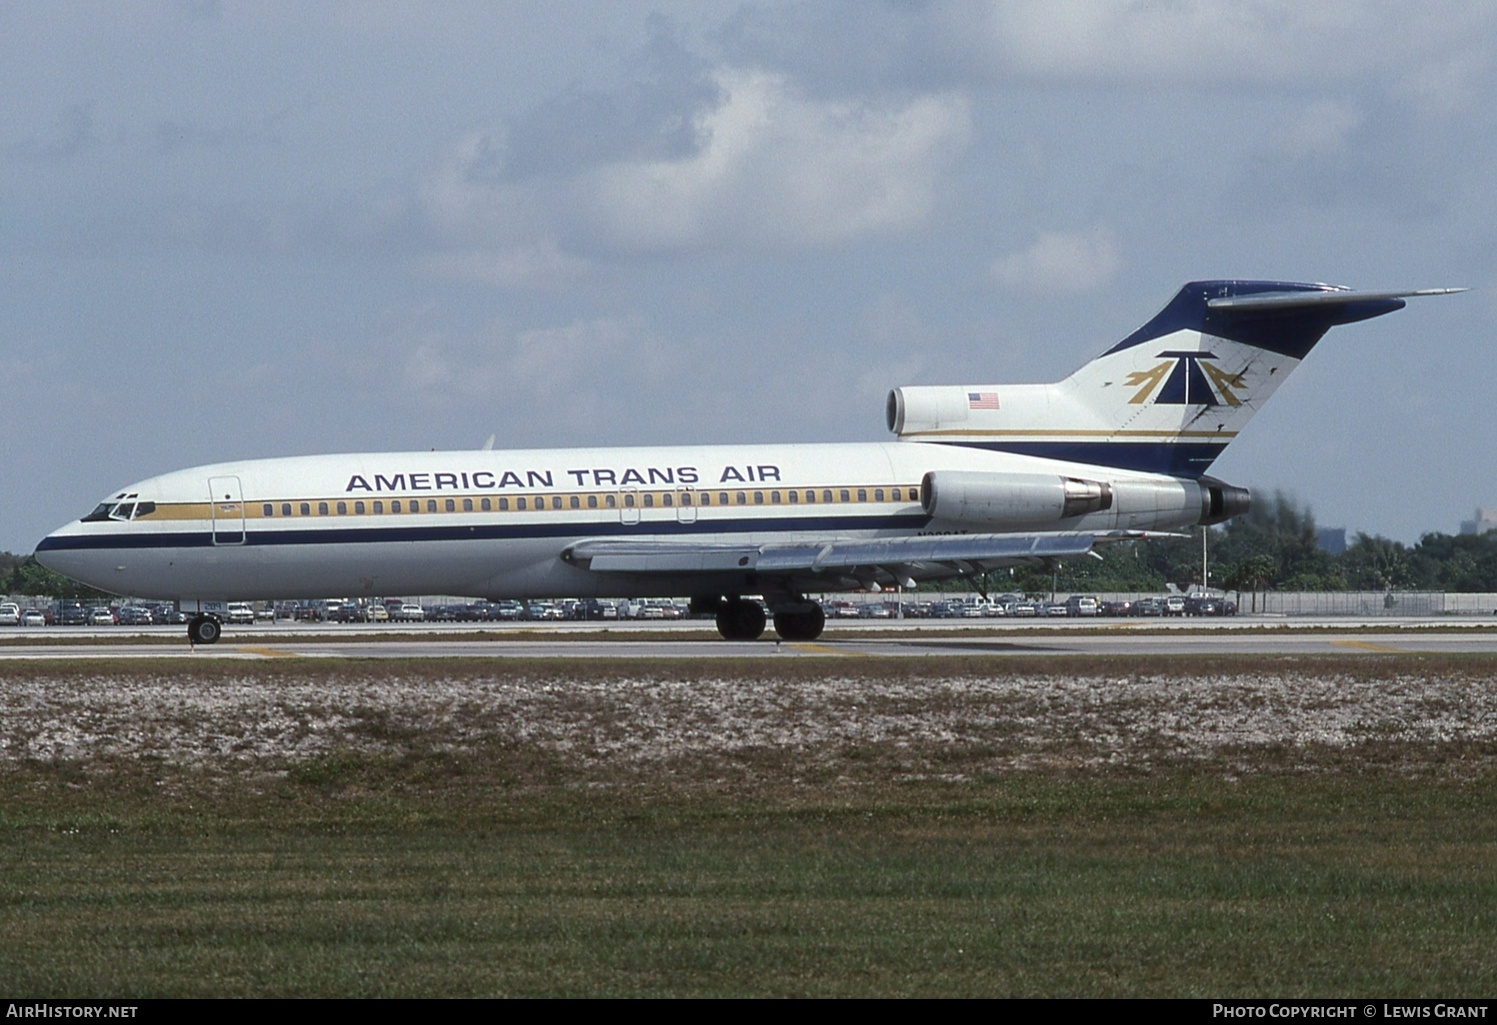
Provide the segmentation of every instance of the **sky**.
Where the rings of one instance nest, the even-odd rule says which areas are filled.
[[[1412,542],[1497,504],[1493,329],[1497,306],[1497,3],[1450,0],[1010,0],[396,2],[17,0],[0,6],[0,548],[21,553],[128,482],[200,463],[312,453],[500,447],[885,440],[884,397],[893,385],[1057,381],[1143,323],[1190,279],[1249,277],[1328,282],[1372,289],[1463,286],[1473,290],[1332,332],[1211,470],[1231,483],[1293,495],[1324,525]]]

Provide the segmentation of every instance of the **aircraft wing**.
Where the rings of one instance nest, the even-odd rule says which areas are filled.
[[[970,534],[871,539],[837,539],[797,543],[729,544],[680,540],[586,540],[570,546],[561,557],[595,572],[680,574],[724,572],[750,572],[801,577],[823,574],[862,576],[881,569],[901,582],[1022,564],[1033,564],[1091,554],[1096,543],[1161,536],[1158,532],[1118,531],[1102,533]]]

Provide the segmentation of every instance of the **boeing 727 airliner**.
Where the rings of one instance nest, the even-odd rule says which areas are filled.
[[[168,473],[126,487],[40,542],[36,557],[50,569],[111,592],[180,602],[194,643],[214,643],[222,632],[218,610],[228,601],[316,595],[454,594],[489,598],[691,596],[694,610],[713,611],[723,638],[755,639],[767,626],[761,595],[781,638],[807,641],[821,635],[825,618],[810,594],[903,585],[1088,555],[1099,543],[1224,520],[1249,508],[1248,492],[1205,475],[1212,462],[1329,328],[1394,312],[1410,297],[1460,290],[1361,292],[1325,285],[1256,281],[1188,283],[1154,319],[1058,384],[897,387],[888,398],[889,443],[322,455],[225,463]]]

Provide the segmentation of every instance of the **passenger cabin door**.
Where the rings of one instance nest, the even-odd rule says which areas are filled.
[[[237,476],[209,477],[210,511],[212,542],[215,546],[242,545],[245,541],[245,513],[240,480]]]
[[[685,524],[695,523],[697,519],[697,505],[698,497],[694,489],[687,487],[678,489],[676,493],[676,513],[678,522]]]
[[[636,525],[640,523],[641,516],[640,509],[640,496],[636,488],[623,488],[620,494],[620,520],[623,525]]]

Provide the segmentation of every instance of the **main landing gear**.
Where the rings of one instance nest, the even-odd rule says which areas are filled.
[[[739,641],[757,640],[763,633],[768,623],[764,607],[756,600],[734,596],[725,598],[698,598],[691,601],[694,612],[715,611],[717,629],[724,640]],[[811,641],[820,636],[825,626],[825,614],[818,603],[799,596],[792,596],[782,601],[771,600],[774,628],[781,639],[791,641]]]
[[[825,624],[825,614],[820,604],[803,598],[800,602],[779,608],[774,612],[773,621],[775,629],[782,639],[790,641],[813,641],[822,634]]]
[[[716,615],[716,625],[720,634],[725,640],[736,641],[747,641],[756,640],[766,629],[766,615],[762,606],[756,601],[733,596],[720,602]]]
[[[215,643],[219,640],[222,633],[222,624],[215,616],[204,614],[198,614],[191,619],[188,624],[188,635],[190,643],[194,645],[210,645]]]

